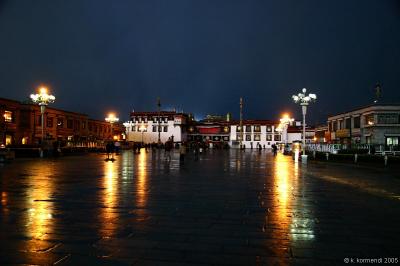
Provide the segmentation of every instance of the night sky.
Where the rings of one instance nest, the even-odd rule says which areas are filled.
[[[243,95],[245,103],[244,118],[276,119],[285,110],[300,118],[300,107],[292,103],[291,96],[305,87],[319,96],[317,102],[310,107],[310,122],[315,123],[326,121],[326,116],[373,102],[373,88],[376,82],[381,82],[383,101],[400,102],[400,0],[342,0],[338,1],[286,0],[266,1],[236,0],[158,0],[112,0],[70,0],[0,1],[0,97],[23,100],[40,84],[47,84],[58,99],[53,106],[68,110],[86,113],[95,118],[102,119],[107,111],[115,110],[124,121],[132,110],[143,111],[156,109],[156,98],[160,95],[163,108],[175,108],[201,117],[209,113],[218,114],[233,113],[234,119],[239,117],[239,97]]]

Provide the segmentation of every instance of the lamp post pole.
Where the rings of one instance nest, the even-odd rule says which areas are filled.
[[[53,103],[55,100],[55,96],[48,94],[48,91],[46,87],[41,87],[38,94],[31,94],[30,97],[32,101],[40,106],[41,118],[41,144],[43,148],[44,142],[44,115],[46,107],[49,103]],[[41,149],[40,153],[40,157],[43,157],[43,149]]]
[[[43,144],[44,140],[44,115],[46,107],[46,105],[44,104],[40,104],[39,102],[41,114],[41,141]]]
[[[295,120],[292,118],[290,118],[288,114],[285,114],[280,120],[280,126],[279,124],[278,128],[283,128],[282,131],[284,142],[285,146],[288,142],[288,128],[289,124],[290,124]]]
[[[306,133],[305,129],[306,123],[306,116],[308,103],[301,103],[302,109],[303,121],[302,125],[303,123],[303,134],[302,138],[303,148],[303,156],[307,156],[305,154],[305,139]]]
[[[146,129],[144,125],[142,124],[139,129],[142,134],[141,133],[142,137],[141,135],[141,141],[143,145],[144,143],[144,132]]]
[[[243,133],[243,99],[241,96],[240,101],[240,127],[239,125],[240,131],[240,149],[242,149]]]
[[[160,116],[160,112],[161,104],[159,96],[157,99],[158,113],[158,129],[157,127],[158,135],[158,145],[160,145],[161,141],[161,135],[160,137],[161,132],[160,127],[161,118]]]
[[[112,140],[114,136],[113,133],[113,125],[114,123],[119,121],[119,118],[113,113],[109,113],[108,117],[105,118],[105,121],[110,123],[111,134],[111,138]]]
[[[307,111],[307,106],[308,106],[310,102],[312,102],[316,101],[316,94],[309,93],[311,94],[307,95],[306,96],[307,89],[303,88],[301,93],[291,96],[294,101],[294,102],[299,103],[302,108],[303,122],[303,128],[302,145],[303,153],[302,158],[302,162],[305,163],[307,162],[307,156],[305,153],[305,148],[306,150],[305,143],[305,133],[306,133],[305,129],[306,121],[305,119]]]

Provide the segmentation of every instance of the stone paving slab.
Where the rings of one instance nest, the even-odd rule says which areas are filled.
[[[345,257],[399,257],[400,223],[400,173],[386,168],[373,169],[351,165],[324,164],[320,162],[310,162],[307,166],[294,163],[291,158],[280,154],[276,158],[265,152],[214,151],[201,154],[199,162],[189,153],[185,164],[181,165],[176,152],[169,163],[165,161],[162,152],[134,154],[126,150],[113,162],[105,162],[103,156],[94,154],[53,159],[30,159],[16,160],[12,164],[0,165],[0,242],[0,265],[198,265],[341,265]]]

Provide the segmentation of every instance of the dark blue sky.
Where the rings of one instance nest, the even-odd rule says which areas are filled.
[[[339,112],[372,102],[374,85],[378,81],[382,83],[384,99],[400,103],[400,0],[343,0],[333,1],[309,0],[243,1],[227,0],[167,0],[114,1],[96,0],[56,1],[52,0],[0,1],[0,97],[22,100],[42,82],[50,86],[57,98],[55,107],[86,113],[101,120],[108,110],[116,110],[124,120],[131,110],[155,110],[157,96],[161,97],[163,107],[182,109],[200,116],[209,113],[231,113],[238,118],[240,95],[245,99],[244,117],[275,119],[284,111],[290,111],[299,118],[300,108],[293,104],[290,97],[304,87],[317,94],[318,100],[310,109],[310,122],[324,122],[327,114]]]

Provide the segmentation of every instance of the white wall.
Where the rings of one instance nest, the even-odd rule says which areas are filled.
[[[243,139],[242,144],[244,144],[246,148],[251,148],[251,142],[253,146],[253,148],[257,148],[257,143],[258,143],[263,146],[265,145],[266,148],[271,148],[272,144],[280,143],[284,141],[282,138],[282,132],[276,132],[274,126],[271,126],[272,130],[271,132],[267,132],[267,126],[265,125],[261,125],[261,132],[254,132],[254,127],[252,124],[252,132],[243,132]],[[233,147],[237,147],[232,144],[235,142],[239,142],[236,135],[241,133],[236,131],[237,125],[231,125],[230,130],[231,128],[230,139],[230,146]],[[260,135],[260,140],[254,140],[254,135]],[[251,137],[251,141],[246,141],[246,135],[250,135]],[[272,135],[272,140],[268,141],[267,140],[267,135]],[[275,140],[275,135],[280,135],[280,140]],[[243,127],[245,129],[246,124],[244,124]]]
[[[147,131],[143,131],[143,143],[149,143],[158,142],[158,132],[153,132],[153,125],[158,126],[158,122],[154,123],[153,121],[149,121],[146,123],[132,122],[128,122],[124,124],[126,127],[127,141],[142,142],[142,132],[138,132],[138,128],[142,126],[147,127]],[[182,129],[181,125],[174,124],[174,121],[168,121],[168,123],[160,123],[160,126],[162,126],[162,132],[160,132],[160,136],[161,142],[165,143],[170,137],[174,136],[174,142],[186,141],[186,134],[182,134]],[[168,131],[164,133],[164,126],[168,126]],[[132,126],[136,127],[135,131],[132,131]]]

